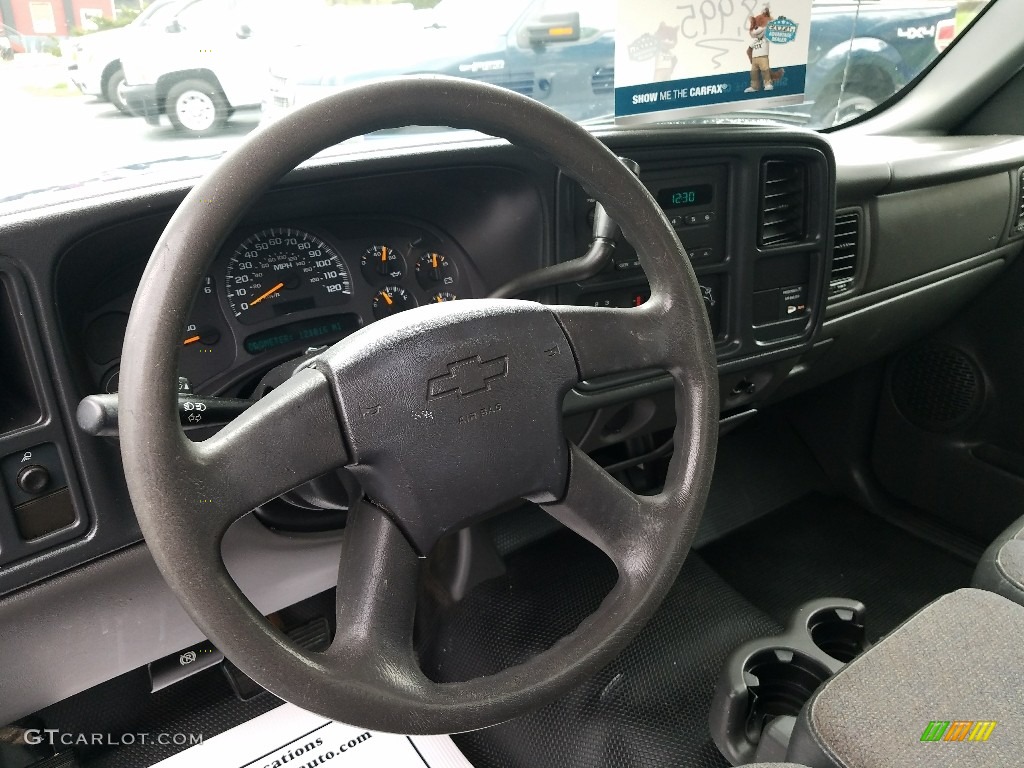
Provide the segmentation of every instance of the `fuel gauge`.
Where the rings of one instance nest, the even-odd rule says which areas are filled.
[[[186,337],[183,342],[184,346],[198,345],[200,347],[211,347],[219,342],[221,335],[219,330],[211,326],[203,326],[189,325],[186,331]]]
[[[457,300],[458,297],[453,293],[446,291],[435,294],[431,296],[431,303],[442,303]]]

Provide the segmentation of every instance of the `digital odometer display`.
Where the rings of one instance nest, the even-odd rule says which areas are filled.
[[[307,232],[290,228],[272,228],[253,234],[240,244],[230,258],[225,279],[226,298],[235,317],[244,324],[254,324],[292,313],[337,304],[352,295],[352,282],[349,270],[339,254],[322,239]]]
[[[285,324],[276,328],[251,335],[245,339],[244,346],[249,354],[256,355],[275,348],[300,342],[312,345],[312,342],[325,340],[332,337],[336,339],[346,336],[356,331],[361,326],[357,315],[351,314],[342,314]]]
[[[713,201],[713,188],[711,184],[699,184],[695,185],[683,186],[661,189],[657,195],[657,202],[665,210],[707,205]]]

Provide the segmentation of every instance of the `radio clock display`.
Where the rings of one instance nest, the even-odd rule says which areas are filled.
[[[713,188],[711,184],[699,184],[695,185],[683,186],[661,189],[657,195],[657,200],[660,206],[666,210],[706,205],[711,203],[713,198]]]

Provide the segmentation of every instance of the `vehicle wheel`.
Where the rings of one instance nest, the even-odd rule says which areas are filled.
[[[108,79],[104,88],[104,94],[107,100],[121,112],[128,115],[128,111],[124,93],[125,85],[125,76],[123,70],[119,68]]]
[[[220,128],[228,118],[229,107],[223,95],[218,88],[203,80],[187,80],[176,84],[168,92],[165,109],[168,117],[175,129],[195,136],[207,135]]]
[[[821,101],[823,109],[820,114],[818,124],[823,127],[829,127],[839,125],[866,114],[876,108],[881,101],[873,96],[855,89],[848,88],[840,95],[838,89],[828,91]]]

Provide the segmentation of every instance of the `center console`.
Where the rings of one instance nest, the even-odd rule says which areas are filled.
[[[641,147],[615,149],[640,164],[640,177],[675,228],[698,277],[720,364],[726,370],[798,354],[809,349],[827,297],[827,281],[834,225],[834,161],[827,146],[817,136],[798,143],[790,133],[785,140],[751,144],[748,133],[745,143],[699,144],[686,151],[665,152]],[[611,263],[598,276],[559,288],[558,302],[614,307],[638,306],[650,297],[650,289],[633,248],[620,237]],[[564,179],[559,201],[570,213],[559,218],[563,223],[559,247],[561,261],[581,256],[589,241],[594,202],[579,185]]]

